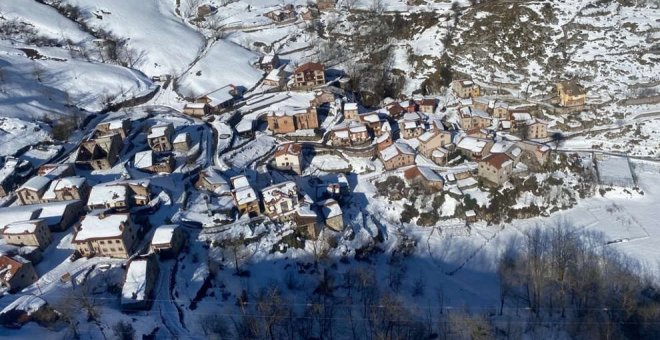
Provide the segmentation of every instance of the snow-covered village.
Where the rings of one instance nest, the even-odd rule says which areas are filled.
[[[101,339],[658,339],[660,333],[660,3],[652,0],[501,1],[469,0],[1,0],[0,5],[0,338]]]

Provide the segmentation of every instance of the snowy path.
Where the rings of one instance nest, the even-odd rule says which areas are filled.
[[[177,262],[173,260],[169,260],[164,262],[160,262],[160,271],[158,281],[158,285],[156,299],[156,306],[162,322],[172,338],[194,338],[192,334],[186,329],[185,325],[182,325],[179,319],[179,311],[174,304],[175,302],[171,294],[172,290],[171,283],[174,281],[172,277],[173,273],[173,268]]]

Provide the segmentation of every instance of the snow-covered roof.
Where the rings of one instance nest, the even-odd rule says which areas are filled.
[[[484,111],[480,109],[473,109],[472,112],[472,116],[476,116],[484,118],[490,118],[490,117],[487,112]]]
[[[114,185],[106,183],[104,183],[93,186],[90,192],[88,201],[87,205],[105,205],[109,203],[120,202],[125,202],[127,198],[127,190],[126,186],[118,184]]]
[[[202,109],[208,104],[204,102],[200,102],[198,103],[187,103],[185,104],[185,108],[198,109]],[[148,137],[151,138],[153,137]]]
[[[171,125],[172,124],[169,123],[165,124],[158,124],[151,127],[149,131],[148,138],[157,138],[162,137],[166,135],[166,133],[171,126]]]
[[[532,119],[531,115],[529,113],[525,112],[515,112],[511,114],[513,119],[516,121],[527,121]]]
[[[476,215],[476,213],[472,210],[469,210],[465,211],[465,216],[468,217],[475,217]]]
[[[380,143],[384,142],[390,138],[390,136],[389,132],[386,132],[376,138],[375,141],[376,143]]]
[[[380,117],[375,113],[371,113],[367,114],[364,114],[359,117],[364,121],[371,123],[375,123],[380,121]]]
[[[169,224],[167,225],[162,225],[157,228],[154,233],[152,238],[151,245],[161,245],[170,244],[172,240],[175,230],[180,227],[175,224]]]
[[[478,185],[478,181],[474,178],[472,177],[468,177],[457,181],[457,185],[460,189],[472,187]]]
[[[429,181],[438,182],[442,182],[443,180],[441,176],[434,171],[429,167],[423,166],[418,166],[417,168],[422,176],[427,180]]]
[[[80,224],[79,230],[76,233],[73,240],[80,242],[93,239],[108,238],[116,238],[121,236],[123,232],[122,225],[128,224],[129,218],[130,220],[129,214],[104,214],[99,211],[92,211],[83,218]]]
[[[183,133],[179,133],[175,138],[173,142],[174,144],[186,142],[189,137],[189,133],[187,132]]]
[[[148,261],[145,259],[136,259],[130,262],[126,274],[126,278],[122,288],[122,303],[130,303],[134,301],[142,301],[146,298],[147,278],[147,265]]]
[[[447,149],[440,147],[432,151],[432,157],[444,157],[449,154],[449,151]]]
[[[422,113],[418,112],[408,112],[404,114],[402,119],[408,121],[424,120],[426,118]]]
[[[513,147],[517,144],[516,143],[512,141],[502,140],[493,144],[490,151],[492,153],[504,153],[508,151]]]
[[[468,137],[464,137],[458,142],[457,147],[463,149],[471,151],[476,153],[481,152],[486,145],[488,143],[484,140],[467,136]]]
[[[2,234],[30,234],[34,233],[38,225],[44,221],[40,219],[34,219],[36,220],[21,221],[8,224],[4,229]]]
[[[37,311],[46,304],[46,301],[41,298],[31,294],[27,294],[19,297],[1,311],[0,310],[0,315],[2,315],[16,310],[25,312],[28,316]]]
[[[72,177],[67,177],[56,179],[51,183],[48,189],[44,194],[42,198],[45,200],[50,199],[56,199],[55,191],[67,189],[81,188],[86,182],[86,178],[78,176],[74,176]]]
[[[347,139],[349,138],[349,132],[346,130],[336,130],[338,131],[333,131],[336,138]]]
[[[428,132],[425,132],[417,138],[421,141],[419,142],[426,142],[428,141],[436,135],[436,133],[431,131],[426,131]]]
[[[275,68],[269,72],[265,79],[268,80],[277,82],[280,81],[281,77],[280,76],[281,71],[279,68]]]
[[[289,197],[293,195],[297,195],[297,185],[292,180],[272,185],[265,188],[261,191],[264,201],[265,202],[270,202],[279,200],[282,197]]]
[[[392,128],[389,122],[390,121],[386,121],[388,120],[384,121],[381,127],[381,131],[386,132],[391,132],[392,130]]]
[[[15,222],[37,219],[44,219],[48,225],[53,225],[59,222],[68,206],[81,203],[79,200],[74,200],[70,201],[65,201],[49,203],[29,205],[23,205],[4,208],[0,208],[0,228],[7,224]]]
[[[414,155],[415,151],[408,144],[398,141],[397,141],[391,145],[380,152],[381,158],[385,161],[389,160],[400,154],[407,154]]]
[[[34,176],[22,185],[19,189],[27,189],[33,191],[40,191],[47,188],[45,187],[49,185],[49,184],[51,180],[50,178],[43,176]]]
[[[508,103],[500,101],[496,101],[493,106],[493,108],[501,108],[508,109],[509,106]]]
[[[237,176],[233,177],[230,180],[234,189],[237,189],[245,187],[250,187],[250,184],[246,176],[242,175]]]
[[[416,129],[418,126],[417,122],[413,121],[404,121],[403,124],[403,128],[406,129]]]
[[[153,154],[152,150],[145,150],[147,151],[142,151],[135,154],[134,159],[134,166],[139,169],[150,168],[153,164]]]
[[[344,106],[344,110],[347,111],[357,111],[358,109],[358,104],[356,103],[345,103]]]
[[[282,107],[281,107],[275,111],[272,112],[268,115],[275,116],[293,116],[307,113],[307,108],[296,107],[288,106],[284,106]]]
[[[337,201],[333,199],[328,199],[318,203],[322,208],[323,216],[327,219],[342,215],[342,211]]]
[[[248,187],[241,187],[235,190],[234,189],[234,194],[237,204],[244,204],[256,201],[257,197],[255,192],[251,187],[247,186]]]
[[[365,125],[361,124],[352,124],[349,129],[351,133],[358,133],[367,132],[367,128]]]
[[[275,55],[273,51],[270,52],[262,57],[261,63],[271,63],[273,60],[275,56]]]

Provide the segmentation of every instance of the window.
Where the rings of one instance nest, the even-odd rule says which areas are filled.
[[[115,240],[115,243],[119,244],[121,241],[119,240]]]
[[[115,252],[115,248],[110,248],[111,253],[112,252]]]

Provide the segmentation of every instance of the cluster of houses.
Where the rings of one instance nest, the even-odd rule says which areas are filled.
[[[293,181],[287,181],[268,186],[258,191],[254,189],[248,178],[244,175],[234,176],[227,180],[215,170],[210,168],[201,171],[195,186],[198,190],[205,191],[212,195],[221,196],[231,196],[238,213],[252,216],[263,215],[274,221],[292,223],[311,238],[316,238],[324,226],[336,231],[341,231],[344,227],[341,209],[338,201],[347,193],[348,184],[345,180],[341,183],[331,183],[337,188],[330,190],[326,184],[323,191],[318,193],[317,202],[307,195],[303,193]],[[286,144],[279,147],[276,156],[276,162],[284,168],[294,171],[300,168],[302,153],[299,144]]]
[[[15,189],[15,202],[12,206],[0,208],[0,234],[9,248],[3,250],[0,259],[0,288],[10,292],[15,292],[33,283],[38,279],[32,264],[41,260],[41,254],[53,241],[52,233],[74,228],[71,243],[79,256],[99,256],[119,258],[129,258],[136,250],[137,244],[144,235],[143,226],[136,222],[135,211],[150,211],[154,206],[152,188],[149,180],[122,179],[90,185],[86,177],[77,174],[78,169],[104,170],[113,167],[130,132],[130,119],[116,119],[98,124],[90,139],[83,141],[73,155],[73,163],[57,163],[41,165],[35,174]],[[172,123],[159,123],[148,128],[146,142],[150,149],[135,153],[133,164],[136,169],[149,173],[171,173],[174,165],[173,152],[185,153],[190,150],[191,137],[189,133],[176,134]],[[182,231],[175,227],[166,225],[167,232],[156,230],[151,251],[158,254],[176,253],[181,247]],[[1,172],[4,176],[7,190],[11,190],[15,185],[11,178],[24,166],[15,159],[8,159]]]

